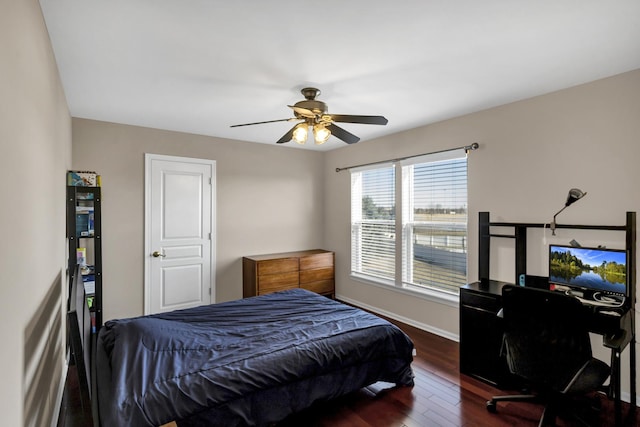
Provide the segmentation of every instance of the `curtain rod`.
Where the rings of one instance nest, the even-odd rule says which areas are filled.
[[[471,145],[448,149],[432,152],[419,154],[398,158],[387,160],[367,163],[356,165],[349,166],[341,168],[336,168],[335,172],[341,172],[341,171],[359,167],[373,165],[400,161],[404,160],[425,155],[435,154],[463,149],[467,152],[478,149],[480,144],[474,143]]]

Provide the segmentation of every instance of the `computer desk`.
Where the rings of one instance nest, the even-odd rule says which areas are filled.
[[[463,286],[460,293],[460,372],[475,377],[498,387],[510,386],[511,384],[507,376],[508,370],[505,360],[500,357],[500,346],[502,333],[497,315],[501,307],[502,287],[514,285],[503,282],[491,280],[476,282]],[[626,310],[619,317],[601,313],[608,310],[594,310],[590,307],[585,307],[588,313],[589,331],[602,336],[602,346],[611,350],[611,358],[610,362],[611,372],[607,396],[614,401],[615,426],[623,425],[621,393],[621,354],[629,346],[630,358],[630,403],[629,416],[634,416],[636,399],[635,341],[633,323],[635,314],[630,310]],[[489,326],[486,331],[481,329],[485,326]]]

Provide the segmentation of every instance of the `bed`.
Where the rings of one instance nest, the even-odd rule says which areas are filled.
[[[412,361],[413,343],[400,329],[383,319],[361,310],[302,289],[294,289],[245,299],[160,314],[106,322],[99,332],[96,349],[97,414],[102,426],[160,426],[174,421],[179,426],[258,426],[271,425],[318,402],[335,398],[379,381],[405,386],[413,385]]]

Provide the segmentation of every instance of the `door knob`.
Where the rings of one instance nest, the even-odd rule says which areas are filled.
[[[152,254],[153,257],[165,257],[167,256],[159,251],[154,251]]]

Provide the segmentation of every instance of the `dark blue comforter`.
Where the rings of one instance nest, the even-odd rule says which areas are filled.
[[[103,426],[157,426],[175,420],[179,426],[200,425],[212,426],[263,425],[278,421],[319,401],[338,397],[380,380],[408,386],[414,384],[411,368],[413,345],[409,338],[396,327],[379,317],[301,289],[297,289],[257,297],[149,316],[106,322],[98,337],[97,371],[100,418]]]

